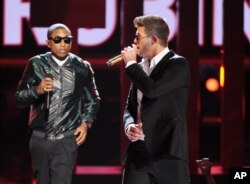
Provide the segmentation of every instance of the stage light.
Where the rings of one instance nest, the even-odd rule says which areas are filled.
[[[220,96],[221,98],[220,91],[221,89],[220,84],[220,71],[219,69],[220,65],[212,64],[204,64],[200,66],[200,100],[201,110],[200,108],[202,119],[206,119],[208,116],[210,120],[211,118],[209,117],[219,117],[221,112],[220,111]]]
[[[219,81],[215,78],[208,78],[205,83],[205,85],[206,89],[210,92],[217,92],[219,89]]]
[[[223,87],[224,87],[225,77],[225,71],[224,66],[220,66],[220,86]]]

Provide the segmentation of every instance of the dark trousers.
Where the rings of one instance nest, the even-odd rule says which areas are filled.
[[[72,174],[76,160],[78,147],[76,143],[76,138],[74,135],[68,136],[58,140],[53,141],[42,138],[32,134],[30,141],[30,148],[32,161],[32,165],[34,173],[34,176],[36,180],[37,184],[70,184],[72,179]]]
[[[130,143],[130,144],[127,150],[125,158],[125,168],[123,172],[122,184],[139,184],[137,183],[144,184],[157,184],[156,179],[154,176],[154,171],[151,159],[144,142],[145,141],[138,141],[134,142]]]
[[[164,159],[154,163],[153,166],[154,172],[149,172],[149,171],[146,167],[146,165],[144,169],[143,167],[139,168],[134,167],[131,163],[125,166],[125,168],[123,172],[122,184],[139,184],[137,183],[144,184],[188,184],[190,183],[189,172],[188,166],[186,162],[181,160],[172,160]]]
[[[137,183],[144,184],[189,184],[190,182],[188,165],[186,161],[178,159],[174,157],[163,158],[157,161],[152,161],[145,145],[144,141],[137,141],[130,144],[127,150],[125,158],[125,168],[123,174],[122,184],[139,184]]]
[[[153,165],[156,172],[156,176],[157,178],[158,184],[190,184],[189,168],[187,162],[182,160],[176,159],[171,159],[173,158],[169,159],[164,159],[154,162],[154,164]]]
[[[135,168],[133,164],[131,164],[126,166],[123,172],[122,183],[123,184],[158,184],[155,177],[146,170],[140,169]]]

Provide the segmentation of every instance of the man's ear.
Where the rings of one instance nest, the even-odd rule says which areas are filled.
[[[51,47],[50,44],[49,40],[46,40],[46,44],[49,49]]]
[[[158,38],[156,37],[158,36],[151,36],[151,43],[156,43]]]

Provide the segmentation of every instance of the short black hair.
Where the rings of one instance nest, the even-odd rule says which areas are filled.
[[[63,29],[67,30],[70,34],[71,36],[71,32],[69,28],[67,28],[69,27],[64,24],[60,23],[54,23],[56,24],[52,24],[48,29],[47,34],[47,38],[49,39],[51,35],[54,30],[62,28]]]

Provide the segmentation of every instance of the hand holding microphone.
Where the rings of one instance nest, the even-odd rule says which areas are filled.
[[[130,46],[124,48],[121,52],[121,54],[114,57],[108,60],[108,62],[106,62],[109,67],[114,65],[120,62],[120,61],[124,61],[125,63],[125,64],[129,61],[136,61],[137,52],[137,48],[135,44],[132,44],[132,47]]]
[[[46,106],[46,108],[49,108],[50,100],[50,95],[51,95],[50,93],[53,89],[53,75],[49,73],[47,73],[43,79],[41,81],[37,88],[37,93],[40,94],[45,94],[46,96],[45,102]]]
[[[53,75],[49,73],[47,73],[44,79],[45,79],[44,91],[46,92],[46,100],[45,105],[46,103],[46,108],[49,109],[50,101],[50,95],[51,97],[50,91],[54,90],[53,89]]]
[[[37,93],[41,95],[41,94],[45,94],[46,92],[54,90],[53,89],[53,78],[52,74],[48,74],[50,73],[46,74],[44,78],[42,79],[40,83],[37,87]]]

